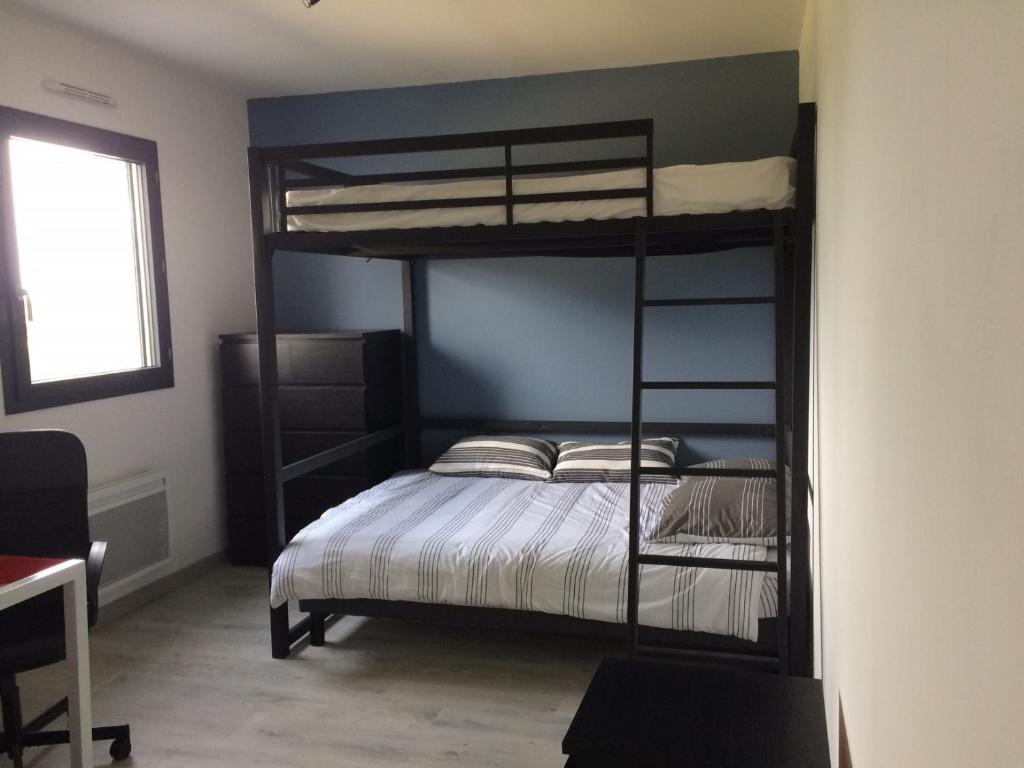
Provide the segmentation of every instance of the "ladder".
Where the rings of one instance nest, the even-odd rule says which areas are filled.
[[[631,663],[637,658],[669,658],[714,661],[740,661],[776,665],[780,674],[789,674],[788,578],[786,548],[788,533],[786,517],[785,362],[785,242],[781,217],[776,213],[773,222],[774,275],[774,296],[760,297],[689,298],[645,300],[645,281],[647,250],[647,221],[642,219],[637,222],[634,247],[635,262],[634,329],[633,346],[627,619],[627,659]],[[776,562],[648,554],[640,552],[640,505],[641,443],[643,436],[643,394],[649,390],[775,390],[775,418],[776,466],[774,470],[756,470],[692,468],[682,474],[692,476],[747,477],[776,478],[779,555]],[[639,636],[639,607],[640,569],[643,565],[771,572],[776,572],[778,579],[777,656],[772,656],[641,644]],[[644,313],[648,307],[683,307],[767,304],[774,305],[775,375],[771,381],[651,381],[643,379]]]

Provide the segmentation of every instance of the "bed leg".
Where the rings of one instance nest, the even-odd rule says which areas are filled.
[[[326,614],[312,611],[309,615],[310,619],[309,632],[309,642],[311,646],[322,646],[325,642],[325,632]]]
[[[283,605],[277,608],[270,608],[271,649],[273,658],[278,659],[288,658],[291,644],[288,611],[288,605]]]
[[[327,628],[327,613],[321,613],[313,612],[309,614],[309,645],[324,645],[324,634]]]

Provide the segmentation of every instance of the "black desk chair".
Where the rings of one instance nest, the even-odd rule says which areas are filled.
[[[67,432],[52,430],[0,433],[0,554],[25,556],[81,558],[87,562],[87,597],[89,626],[95,625],[98,609],[98,587],[105,553],[106,543],[89,541],[87,501],[87,466],[84,448],[78,438]],[[0,735],[0,751],[6,752],[17,768],[22,768],[22,751],[27,747],[69,743],[68,730],[42,730],[68,710],[67,697],[55,704],[27,724],[23,723],[16,674],[59,662],[65,658],[62,591],[58,589],[0,612],[0,697],[3,731]],[[93,741],[114,740],[109,752],[115,760],[127,758],[131,750],[129,725],[93,728]]]

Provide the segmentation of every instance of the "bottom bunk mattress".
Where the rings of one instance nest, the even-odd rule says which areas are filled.
[[[536,611],[614,623],[626,622],[629,485],[620,483],[557,483],[514,479],[442,476],[426,471],[403,472],[331,509],[296,534],[272,567],[271,604],[276,607],[290,600],[365,599],[421,602]],[[775,616],[777,580],[762,572],[643,565],[640,571],[639,623],[654,627],[721,634],[757,641],[758,619]],[[774,559],[775,553],[763,546],[723,544],[663,544],[646,541],[657,526],[664,498],[676,485],[667,483],[646,483],[641,486],[641,552],[752,560]]]

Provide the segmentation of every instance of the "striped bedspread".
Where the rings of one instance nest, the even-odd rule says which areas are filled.
[[[626,622],[626,604],[629,486],[621,483],[556,483],[498,478],[453,477],[420,471],[401,473],[330,510],[297,534],[274,564],[270,601],[275,607],[293,599],[362,598],[440,603],[537,611],[608,622]],[[709,632],[757,640],[758,617],[774,615],[776,581],[761,573],[644,565],[641,570],[639,615],[642,625]],[[765,560],[770,551],[756,545],[643,543],[641,549],[651,553]],[[644,538],[656,528],[663,497],[675,487],[670,484],[652,483],[641,486],[641,527]]]

